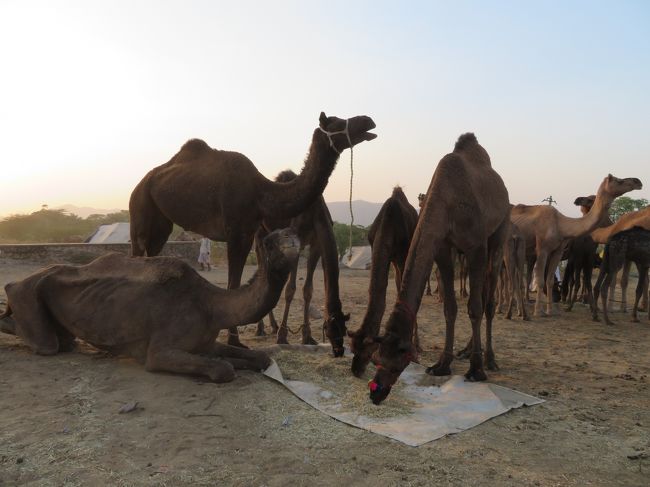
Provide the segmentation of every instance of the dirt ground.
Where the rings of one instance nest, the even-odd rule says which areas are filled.
[[[423,486],[440,485],[555,486],[580,485],[647,485],[650,477],[650,325],[645,312],[640,324],[629,323],[629,314],[614,313],[615,328],[592,322],[585,306],[577,305],[573,312],[527,322],[497,318],[495,325],[495,348],[501,371],[489,373],[489,381],[546,399],[545,404],[511,411],[470,430],[415,448],[342,424],[309,407],[280,385],[258,373],[241,372],[232,384],[213,384],[194,377],[149,373],[130,359],[112,357],[83,345],[77,352],[49,357],[34,356],[17,338],[0,333],[0,485],[194,485],[274,486],[325,485]],[[422,364],[431,365],[443,342],[442,308],[435,298],[425,297],[418,318],[423,336]],[[351,328],[358,327],[365,311],[369,272],[342,270],[341,296],[345,311],[352,313]],[[29,274],[41,266],[0,260],[0,286]],[[464,302],[460,302],[456,344],[465,344],[470,332]],[[245,343],[254,348],[273,344],[273,337],[255,338],[253,325],[241,330]],[[226,285],[224,268],[201,274],[218,285]],[[295,300],[289,323],[295,328],[300,323],[302,299]],[[314,303],[322,307],[323,286],[320,272],[315,283]],[[137,410],[120,415],[121,407],[137,400]],[[469,364],[456,360],[453,373],[463,374]],[[321,339],[321,320],[314,320],[315,335]],[[394,303],[395,291],[391,282],[388,303]]]

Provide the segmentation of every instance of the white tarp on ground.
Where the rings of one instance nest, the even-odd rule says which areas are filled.
[[[349,250],[345,252],[340,261],[340,265],[353,269],[359,269],[364,270],[369,269],[371,265],[372,253],[371,246],[353,246],[351,258]]]
[[[87,241],[87,243],[98,244],[121,243],[130,243],[130,227],[129,223],[114,223],[107,225],[101,225],[97,230]]]
[[[411,446],[419,446],[447,435],[460,432],[478,425],[511,409],[538,404],[545,401],[532,396],[489,383],[466,382],[463,376],[453,376],[440,385],[435,385],[443,379],[427,375],[423,366],[412,362],[404,371],[399,379],[406,385],[401,392],[410,400],[418,404],[414,411],[406,415],[378,419],[362,416],[355,412],[342,410],[341,404],[331,400],[337,397],[337,391],[327,391],[312,383],[295,380],[285,380],[277,363],[274,361],[264,374],[286,386],[293,393],[311,406],[332,417],[350,425],[389,437]],[[359,380],[350,374],[350,385],[341,384],[341,387],[359,387]],[[322,349],[322,353],[327,353],[329,347],[300,346],[312,352],[316,349]],[[290,346],[298,353],[304,353],[296,346]]]

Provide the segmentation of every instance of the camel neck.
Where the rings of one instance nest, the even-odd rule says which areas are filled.
[[[259,210],[265,218],[293,218],[303,211],[323,192],[336,165],[339,155],[337,151],[331,146],[327,135],[317,128],[313,134],[311,146],[301,173],[291,181],[282,183],[265,180],[260,189],[261,194]]]
[[[589,233],[598,227],[602,226],[603,222],[608,220],[608,210],[613,200],[612,196],[601,188],[598,193],[593,205],[587,214],[580,218],[573,218],[567,217],[558,212],[559,216],[558,221],[560,232],[564,238],[575,238]]]

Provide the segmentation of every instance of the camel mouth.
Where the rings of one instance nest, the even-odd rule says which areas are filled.
[[[374,139],[377,138],[377,134],[371,133],[372,132],[367,132],[363,134],[363,140],[365,141],[369,141]]]

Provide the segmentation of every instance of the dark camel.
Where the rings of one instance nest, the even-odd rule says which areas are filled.
[[[643,293],[647,293],[648,270],[650,266],[650,231],[643,228],[634,227],[613,235],[606,245],[598,279],[595,286],[594,297],[596,301],[600,293],[604,318],[607,325],[614,325],[608,315],[607,299],[609,287],[613,277],[624,264],[626,260],[636,263],[639,275],[634,304],[632,322],[638,322],[637,312],[639,302]],[[597,308],[593,309],[593,319],[598,321]],[[650,310],[648,315],[650,319]]]
[[[214,240],[227,242],[228,274],[228,290],[239,286],[244,265],[253,243],[255,233],[265,218],[292,218],[301,212],[321,195],[342,151],[364,141],[374,139],[377,135],[367,132],[376,126],[368,116],[357,116],[346,120],[321,114],[318,127],[313,132],[311,145],[302,172],[292,182],[282,183],[270,181],[259,172],[250,160],[240,153],[212,149],[204,141],[195,139],[188,141],[170,161],[150,171],[135,188],[130,199],[132,255],[159,255],[172,230],[173,223]],[[236,329],[232,328],[229,334],[228,344],[241,346]]]
[[[511,320],[513,307],[515,303],[517,304],[518,314],[525,321],[529,321],[530,319],[524,298],[524,292],[525,242],[523,236],[515,224],[510,223],[504,245],[503,256],[503,266],[500,274],[499,293],[500,298],[498,307],[501,314],[502,304],[506,304],[507,308],[505,318]]]
[[[246,324],[258,319],[275,306],[298,254],[299,243],[294,233],[287,229],[274,232],[263,241],[262,258],[256,275],[249,283],[235,290],[223,290],[206,281],[188,264],[172,257],[148,257],[132,258],[116,253],[107,254],[84,266],[57,265],[46,268],[21,281],[8,284],[5,288],[8,299],[7,309],[0,319],[3,331],[16,334],[37,354],[49,355],[73,350],[77,337],[101,349],[117,354],[133,357],[150,371],[162,371],[206,376],[216,382],[231,381],[235,376],[234,369],[262,370],[271,363],[266,353],[219,344],[215,340],[220,329]]]
[[[372,248],[372,258],[368,306],[360,328],[356,331],[347,333],[350,338],[351,350],[354,355],[351,368],[354,375],[359,377],[364,373],[372,355],[376,350],[379,344],[373,339],[379,334],[381,322],[386,306],[386,291],[388,283],[389,269],[392,263],[395,273],[395,283],[399,293],[403,271],[410,244],[418,219],[418,214],[414,207],[410,204],[400,187],[395,187],[391,196],[386,200],[372,224],[368,234],[368,240]],[[417,349],[417,330],[413,335]]]
[[[446,326],[445,349],[437,363],[426,371],[435,375],[447,375],[451,373],[450,365],[453,359],[454,327],[457,309],[454,287],[454,268],[451,250],[455,248],[463,252],[467,259],[470,285],[468,311],[472,326],[470,368],[466,375],[469,380],[486,380],[481,353],[480,327],[482,315],[486,315],[487,332],[486,359],[488,368],[496,368],[491,341],[491,327],[495,309],[494,296],[508,224],[509,204],[507,191],[501,178],[492,168],[489,156],[473,134],[469,133],[460,136],[452,152],[441,159],[434,173],[427,193],[425,205],[419,218],[408,253],[398,299],[389,317],[384,336],[375,338],[381,344],[372,358],[378,368],[375,378],[369,383],[371,400],[377,405],[388,396],[391,388],[416,353],[412,344],[413,327],[428,277],[435,259],[440,272],[443,291]]]
[[[331,215],[322,195],[301,213],[289,221],[276,219],[265,219],[263,226],[265,231],[290,226],[297,234],[301,242],[301,252],[305,245],[309,245],[309,254],[307,264],[307,273],[303,285],[304,312],[302,330],[302,344],[318,344],[312,337],[309,312],[313,289],[313,276],[318,261],[322,256],[325,294],[325,329],[331,344],[334,356],[339,357],[344,353],[343,338],[346,332],[346,322],[349,318],[349,314],[343,314],[339,293],[339,271],[338,254]],[[285,306],[282,320],[277,332],[277,343],[284,344],[288,343],[288,317],[290,306],[296,292],[297,260],[285,289]],[[288,182],[298,177],[291,171],[282,171],[275,180],[279,182]],[[258,336],[263,333],[263,324],[261,321],[258,325]],[[272,312],[269,316],[273,324]]]

